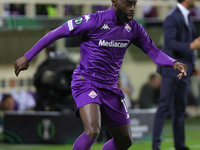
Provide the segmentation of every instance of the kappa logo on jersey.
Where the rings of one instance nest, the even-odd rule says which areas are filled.
[[[68,23],[69,30],[72,31],[74,29],[73,25],[72,20],[69,20]]]
[[[110,30],[109,26],[106,24],[105,23],[101,29],[105,29],[105,30],[109,29]]]
[[[128,47],[128,46],[130,42],[129,40],[113,40],[109,41],[103,40],[99,40],[99,46],[111,47],[115,47],[122,48]]]
[[[132,28],[127,24],[125,27],[125,29],[129,32],[130,32]]]
[[[91,91],[89,94],[89,95],[91,98],[95,98],[97,95],[98,94],[94,91]]]
[[[87,23],[90,18],[90,15],[85,15],[85,19]]]

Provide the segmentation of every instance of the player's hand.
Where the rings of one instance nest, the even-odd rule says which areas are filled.
[[[180,72],[177,76],[180,80],[183,76],[187,76],[187,72],[188,68],[187,65],[184,64],[176,61],[174,64],[174,68],[175,70],[179,70],[181,73]]]
[[[28,59],[24,56],[20,58],[15,61],[14,65],[15,75],[18,76],[21,70],[22,71],[28,69],[29,65],[29,63]]]

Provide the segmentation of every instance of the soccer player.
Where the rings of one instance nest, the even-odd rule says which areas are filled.
[[[77,106],[76,114],[81,117],[84,127],[84,133],[78,137],[73,146],[73,150],[89,150],[98,137],[102,125],[106,126],[112,136],[112,139],[106,142],[102,149],[103,150],[127,150],[132,144],[132,140],[129,116],[122,91],[117,87],[118,75],[125,53],[131,43],[141,48],[157,65],[173,67],[181,72],[177,76],[181,78],[186,75],[187,70],[187,66],[179,62],[168,56],[156,47],[143,27],[133,19],[134,12],[137,1],[135,0],[112,0],[112,5],[109,10],[96,12],[95,14],[86,15],[75,19],[70,20],[54,30],[51,31],[42,38],[22,57],[17,60],[14,64],[15,73],[17,77],[21,71],[27,69],[29,66],[29,62],[42,50],[60,38],[69,37],[77,35],[82,35],[80,48],[81,58],[79,65],[74,71],[71,85],[73,96]]]

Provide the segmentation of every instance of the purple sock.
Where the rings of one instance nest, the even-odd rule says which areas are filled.
[[[104,144],[104,145],[102,149],[103,150],[119,150],[119,149],[114,142],[114,140],[112,139],[108,141]]]
[[[85,133],[85,132],[77,138],[74,144],[73,149],[74,150],[90,150],[90,149],[92,145],[92,144],[96,141],[92,139],[86,134]]]

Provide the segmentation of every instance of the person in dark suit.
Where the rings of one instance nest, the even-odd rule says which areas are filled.
[[[178,72],[169,67],[158,67],[158,73],[160,73],[162,77],[158,107],[154,120],[154,125],[152,142],[152,146],[153,150],[160,150],[161,139],[160,138],[166,117],[168,116],[169,111],[171,111],[172,122],[174,139],[174,146],[176,150],[190,150],[185,144],[184,123],[186,104],[187,106],[187,86],[189,78],[194,71],[199,73],[199,69],[195,65],[195,51],[193,50],[200,48],[200,37],[196,34],[196,30],[194,25],[188,16],[189,16],[189,10],[194,7],[196,0],[176,0],[178,1],[177,5],[167,16],[163,24],[164,28],[164,45],[162,49],[166,54],[177,60],[186,64],[188,68],[187,76],[181,79],[180,80],[176,78]]]

